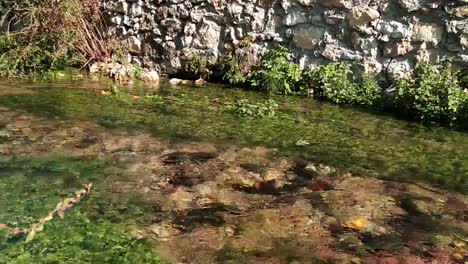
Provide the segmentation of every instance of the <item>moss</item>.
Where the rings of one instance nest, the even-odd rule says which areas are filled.
[[[3,230],[0,234],[0,263],[154,263],[160,263],[159,259],[153,255],[150,247],[146,242],[138,240],[129,235],[136,214],[126,213],[124,218],[119,221],[113,221],[109,218],[114,207],[125,207],[131,212],[141,210],[135,202],[128,205],[113,202],[111,207],[107,197],[103,191],[102,181],[111,171],[105,161],[94,159],[81,159],[51,158],[46,160],[17,160],[1,162],[0,187],[2,194],[0,198],[0,223],[7,224],[11,226],[25,228],[43,217],[61,201],[80,188],[83,182],[93,182],[97,185],[92,191],[90,196],[65,213],[65,219],[54,219],[46,224],[44,230],[36,235],[33,241],[26,243],[23,237],[11,236]],[[73,174],[73,182],[66,178]]]

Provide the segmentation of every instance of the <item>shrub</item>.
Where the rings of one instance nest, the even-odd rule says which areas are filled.
[[[92,61],[104,61],[110,58],[109,49],[102,33],[104,25],[97,0],[65,0],[61,1],[51,0],[25,0],[21,1],[8,1],[5,6],[16,21],[20,21],[24,26],[13,33],[7,32],[1,38],[0,45],[2,50],[0,75],[6,76],[26,74],[41,71],[53,70],[77,64],[85,65]]]
[[[185,72],[198,78],[208,79],[212,73],[211,69],[209,68],[213,65],[207,60],[203,58],[198,54],[194,53],[190,53],[183,58],[184,62],[184,68]]]
[[[382,100],[383,89],[378,83],[375,76],[367,74],[363,76],[358,88],[357,93],[355,100],[355,103],[362,105],[375,106],[381,104],[383,99]]]
[[[294,63],[289,60],[289,53],[287,48],[283,46],[279,46],[279,47],[268,52],[265,56],[259,69],[253,72],[249,78],[252,86],[260,89],[264,89],[272,93],[290,94],[302,90],[300,83],[302,79],[302,72],[300,69],[299,65]]]
[[[33,45],[25,46],[19,43],[14,39],[8,36],[0,37],[0,50],[2,50],[0,57],[0,77],[21,76],[25,74],[37,72],[46,73],[44,72],[51,71],[62,70],[77,63],[77,59],[68,54],[56,55],[52,50]]]
[[[321,97],[338,104],[349,104],[372,105],[376,105],[380,103],[382,98],[382,89],[378,84],[374,76],[370,75],[364,75],[360,83],[353,82],[353,73],[349,64],[339,63],[332,63],[320,67],[308,73],[309,77],[313,84],[315,92]]]
[[[435,121],[454,124],[466,120],[466,106],[468,99],[468,95],[463,90],[457,76],[457,72],[449,64],[442,66],[437,66],[425,64],[418,64],[413,77],[407,79],[401,80],[397,83],[397,90],[396,103],[399,108],[404,110],[408,113],[416,116],[423,121]]]
[[[264,102],[255,103],[251,103],[245,99],[236,101],[235,103],[229,103],[225,105],[228,111],[240,116],[247,117],[270,117],[274,116],[278,108],[278,104],[274,100],[270,99]]]
[[[223,73],[223,80],[229,82],[229,84],[234,85],[240,85],[245,83],[246,82],[246,78],[242,73],[240,68],[239,63],[235,55],[231,52],[230,51],[222,60],[221,65],[221,69]]]

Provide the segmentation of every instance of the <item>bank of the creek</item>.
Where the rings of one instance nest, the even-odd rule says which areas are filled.
[[[463,263],[467,262],[468,217],[468,182],[468,134],[440,127],[425,126],[363,111],[295,97],[274,97],[280,106],[275,116],[267,118],[242,118],[225,111],[225,104],[242,98],[257,102],[265,100],[265,95],[220,87],[169,86],[147,87],[143,85],[121,88],[119,93],[110,94],[107,80],[80,80],[54,82],[0,81],[0,230],[0,263],[241,263]],[[94,185],[89,195],[65,212],[65,218],[55,217],[28,243],[22,235],[14,235],[4,226],[26,228],[44,216],[59,203],[91,181]]]

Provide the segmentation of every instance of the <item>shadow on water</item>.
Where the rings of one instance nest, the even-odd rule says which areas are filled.
[[[280,154],[289,158],[300,158],[330,165],[359,174],[376,176],[381,178],[405,181],[422,180],[441,185],[448,189],[464,192],[468,189],[468,164],[465,160],[468,155],[468,134],[436,126],[424,126],[416,123],[398,120],[386,115],[378,115],[346,106],[338,106],[304,98],[272,96],[281,105],[275,117],[258,119],[237,117],[225,111],[224,104],[241,98],[255,102],[264,100],[266,96],[259,93],[211,86],[204,88],[166,86],[162,85],[159,90],[149,92],[160,96],[158,101],[133,99],[132,95],[142,96],[149,91],[142,89],[133,89],[130,94],[124,93],[118,96],[102,96],[100,91],[108,88],[98,83],[84,81],[73,85],[84,89],[57,88],[60,84],[55,84],[53,88],[40,88],[42,84],[37,84],[36,93],[17,95],[0,95],[0,104],[15,109],[20,109],[50,117],[77,120],[90,120],[110,128],[129,129],[144,129],[163,139],[173,142],[188,141],[205,141],[223,145],[262,145],[278,149]],[[298,140],[306,140],[309,144],[305,146],[296,146]],[[66,81],[62,86],[67,87]]]

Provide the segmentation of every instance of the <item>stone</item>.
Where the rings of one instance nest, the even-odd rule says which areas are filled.
[[[354,51],[345,47],[345,45],[340,43],[329,43],[331,44],[326,44],[324,50],[321,51],[321,55],[325,58],[329,60],[337,62],[337,61],[344,60],[356,60],[360,59],[360,56]]]
[[[468,21],[460,21],[455,20],[451,21],[447,21],[446,26],[448,34],[449,33],[460,34],[464,34],[468,35]]]
[[[130,15],[135,17],[137,16],[141,16],[143,11],[142,8],[142,6],[137,3],[133,3],[129,11],[129,13]]]
[[[123,16],[119,15],[117,15],[112,17],[111,16],[110,21],[111,23],[117,25],[121,25],[123,20]]]
[[[189,81],[176,78],[173,78],[169,80],[169,83],[173,85],[186,84],[190,83],[189,82]]]
[[[468,6],[463,6],[456,8],[456,9],[454,13],[455,16],[461,18],[468,17]]]
[[[422,44],[420,47],[417,51],[415,57],[417,62],[420,63],[429,63],[433,60],[435,52],[432,51],[428,49],[426,43],[422,43]]]
[[[305,13],[295,12],[288,14],[283,20],[283,24],[287,26],[291,26],[299,24],[306,23],[307,21],[307,19]]]
[[[320,4],[321,4],[326,7],[330,7],[341,8],[350,9],[353,5],[352,1],[348,0],[320,0]]]
[[[460,44],[463,48],[468,49],[468,36],[464,35],[466,36],[461,36],[460,39]]]
[[[205,49],[218,50],[218,46],[220,39],[220,27],[214,22],[210,21],[206,21],[198,30],[196,36],[193,41],[192,47],[198,49]]]
[[[99,72],[100,70],[99,64],[97,63],[95,63],[91,65],[89,71],[90,74],[94,74]]]
[[[127,48],[128,48],[130,52],[139,52],[141,49],[141,41],[135,36],[131,36],[126,40]]]
[[[293,42],[298,48],[307,49],[315,49],[323,37],[325,32],[325,29],[321,27],[313,26],[308,27],[304,27],[300,26],[302,27],[296,27],[293,31]]]
[[[324,64],[324,59],[322,58],[318,58],[314,56],[307,55],[303,55],[299,60],[299,63],[301,70],[312,70]]]
[[[390,43],[389,43],[384,46],[383,55],[386,57],[395,57],[404,56],[406,55],[413,50],[413,47],[410,41],[400,41],[402,42]]]
[[[398,60],[393,60],[388,64],[387,69],[387,77],[392,81],[400,80],[401,79],[406,78],[411,74],[411,70],[412,68],[408,60],[402,59]]]
[[[177,189],[177,190],[169,195],[169,199],[175,204],[176,210],[184,210],[189,209],[192,202],[194,198],[194,195],[180,188]]]
[[[332,25],[336,25],[341,23],[345,20],[345,16],[343,12],[338,11],[334,10],[326,10],[323,14],[324,18],[326,23]]]
[[[438,25],[439,24],[431,23],[417,23],[413,29],[412,37],[412,41],[417,42],[424,42],[431,43],[435,46],[436,46],[441,42],[443,33],[443,27]]]
[[[411,12],[419,10],[422,7],[421,0],[399,0],[398,2],[402,8],[404,8],[406,11]]]
[[[355,32],[353,32],[351,41],[355,48],[359,50],[365,56],[371,58],[376,58],[379,52],[379,44],[376,38],[373,37],[369,37],[365,38],[361,37]]]
[[[367,74],[378,74],[382,72],[383,67],[382,63],[381,63],[375,59],[369,58],[365,58],[360,62],[358,64],[361,68],[362,66],[362,73]]]
[[[304,5],[302,6],[312,7],[314,5],[315,1],[316,0],[298,0],[299,4]]]
[[[385,36],[387,36],[390,38],[400,39],[409,37],[411,34],[411,32],[408,25],[395,21],[381,20],[376,26],[376,30],[381,33]]]
[[[159,83],[159,75],[157,71],[151,70],[152,71],[148,70],[144,72],[142,77],[143,81],[153,83]]]
[[[113,10],[116,12],[123,13],[127,13],[128,11],[129,4],[128,3],[124,1],[125,2],[119,2],[115,3]]]
[[[356,27],[363,26],[376,19],[380,17],[380,13],[376,10],[369,7],[354,7],[346,14],[346,19],[350,27]]]

